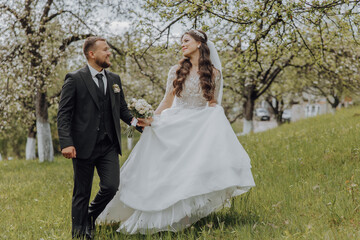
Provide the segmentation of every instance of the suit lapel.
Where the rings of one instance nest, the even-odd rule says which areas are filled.
[[[105,70],[105,72],[107,80],[107,90],[110,95],[111,107],[113,110],[115,106],[115,97],[114,92],[112,88],[112,87],[114,83],[113,84],[113,79],[110,74],[109,74],[107,70]]]
[[[81,71],[81,76],[87,88],[95,103],[99,110],[100,108],[99,103],[96,91],[96,86],[93,80],[89,69],[87,65],[86,67],[83,68],[83,71]]]

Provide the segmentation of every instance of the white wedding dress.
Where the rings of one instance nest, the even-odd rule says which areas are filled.
[[[230,198],[246,192],[255,185],[251,171],[250,160],[247,153],[239,142],[228,121],[221,106],[208,107],[199,85],[199,75],[187,77],[181,97],[175,97],[172,107],[163,111],[160,116],[155,117],[151,127],[145,128],[138,142],[120,171],[120,183],[119,190],[113,199],[97,219],[97,223],[106,223],[121,222],[118,231],[130,234],[140,233],[144,234],[170,230],[177,232],[225,205]],[[176,77],[175,73],[177,66],[173,66],[169,72],[167,86],[167,94],[173,90],[172,82]],[[219,94],[219,76],[217,76],[215,94]]]

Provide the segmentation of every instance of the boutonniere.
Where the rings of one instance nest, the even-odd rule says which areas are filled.
[[[121,90],[118,84],[115,84],[112,86],[114,93],[120,93]]]

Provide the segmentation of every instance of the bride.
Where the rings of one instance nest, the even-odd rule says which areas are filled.
[[[190,30],[181,37],[184,58],[169,71],[165,96],[157,109],[151,126],[145,128],[140,139],[120,171],[120,182],[119,191],[98,218],[96,223],[104,223],[121,222],[118,231],[130,234],[140,233],[144,234],[170,230],[177,231],[187,227],[225,205],[230,198],[246,192],[255,185],[251,171],[250,159],[235,135],[225,115],[221,104],[223,79],[221,73],[221,64],[215,48],[212,42],[208,41],[206,34],[200,30]]]

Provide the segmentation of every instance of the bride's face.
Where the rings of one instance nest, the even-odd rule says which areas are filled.
[[[200,45],[200,42],[195,40],[195,39],[188,34],[185,34],[182,39],[182,50],[184,57],[189,57],[197,51],[198,51],[198,45]]]

